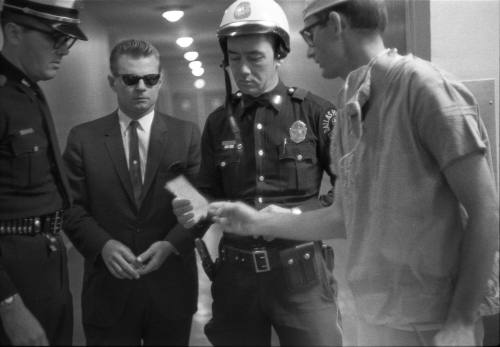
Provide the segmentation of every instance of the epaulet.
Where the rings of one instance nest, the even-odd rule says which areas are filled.
[[[291,95],[292,98],[302,101],[304,100],[309,92],[307,90],[300,88],[295,87],[291,87],[289,88],[288,89],[288,94]]]
[[[0,87],[6,86],[5,85],[7,82],[7,77],[4,75],[0,75]]]

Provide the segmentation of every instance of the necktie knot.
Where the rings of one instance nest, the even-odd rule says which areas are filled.
[[[266,93],[264,93],[257,97],[255,97],[248,95],[243,95],[243,107],[247,110],[252,108],[263,107],[271,106],[272,104],[270,100],[270,95]]]

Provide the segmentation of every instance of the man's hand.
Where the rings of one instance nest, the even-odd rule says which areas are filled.
[[[144,275],[150,272],[157,270],[164,262],[169,255],[174,252],[174,246],[170,242],[166,241],[157,241],[150,246],[147,250],[137,257],[137,261],[144,265],[137,270],[140,275]]]
[[[477,345],[477,341],[475,341],[475,325],[465,325],[461,323],[454,323],[452,324],[445,324],[443,328],[436,334],[433,341],[435,346],[473,346]]]
[[[178,221],[184,228],[188,229],[192,227],[196,224],[202,219],[207,216],[199,215],[195,218],[195,214],[190,200],[178,198],[174,198],[172,202],[173,211],[176,216]]]
[[[277,205],[272,204],[270,205],[269,205],[259,211],[261,213],[267,213],[265,212],[272,213],[280,213],[289,214],[293,213],[291,209],[282,207]],[[264,240],[269,241],[271,241],[275,238],[271,236],[263,236]]]
[[[138,279],[140,276],[138,272],[137,272],[132,265],[136,260],[136,258],[129,248],[120,242],[115,240],[108,240],[102,249],[101,253],[103,260],[111,274],[117,278],[122,279]]]
[[[253,208],[241,202],[215,202],[209,204],[208,213],[214,218],[215,222],[221,225],[224,231],[246,236],[251,235],[255,235],[254,224],[258,218],[259,212]],[[266,212],[261,212],[262,214]]]
[[[49,342],[43,329],[39,322],[25,306],[20,296],[16,294],[12,303],[7,306],[0,309],[0,315],[4,330],[12,345],[46,346],[48,346]]]

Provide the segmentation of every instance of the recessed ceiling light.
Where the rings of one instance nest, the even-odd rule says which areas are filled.
[[[184,58],[189,61],[193,61],[197,59],[199,55],[199,53],[195,51],[189,51],[184,54]]]
[[[184,11],[178,10],[170,10],[163,12],[162,15],[167,21],[172,22],[176,22],[181,19],[184,15]]]
[[[192,70],[192,74],[197,77],[199,77],[203,75],[204,74],[204,70],[201,66],[200,68],[194,69]]]
[[[176,40],[176,44],[183,48],[189,47],[193,42],[194,41],[192,37],[181,37]]]
[[[194,84],[195,88],[200,89],[205,88],[203,87],[207,84],[206,83],[204,79],[199,79],[195,80]]]
[[[190,69],[195,70],[193,69],[198,69],[202,67],[202,62],[200,61],[191,61],[188,65]]]

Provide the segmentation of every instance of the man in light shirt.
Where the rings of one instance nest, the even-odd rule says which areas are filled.
[[[199,165],[199,131],[197,125],[157,112],[155,106],[164,77],[157,48],[142,40],[126,40],[117,44],[111,51],[109,84],[117,96],[118,109],[109,115],[71,129],[64,157],[75,204],[67,219],[65,230],[72,241],[85,258],[85,267],[82,298],[83,323],[88,345],[157,345],[188,345],[192,316],[196,309],[197,297],[197,275],[191,234],[178,225],[171,209],[172,195],[164,189],[165,182],[181,172],[188,177],[197,173]]]

